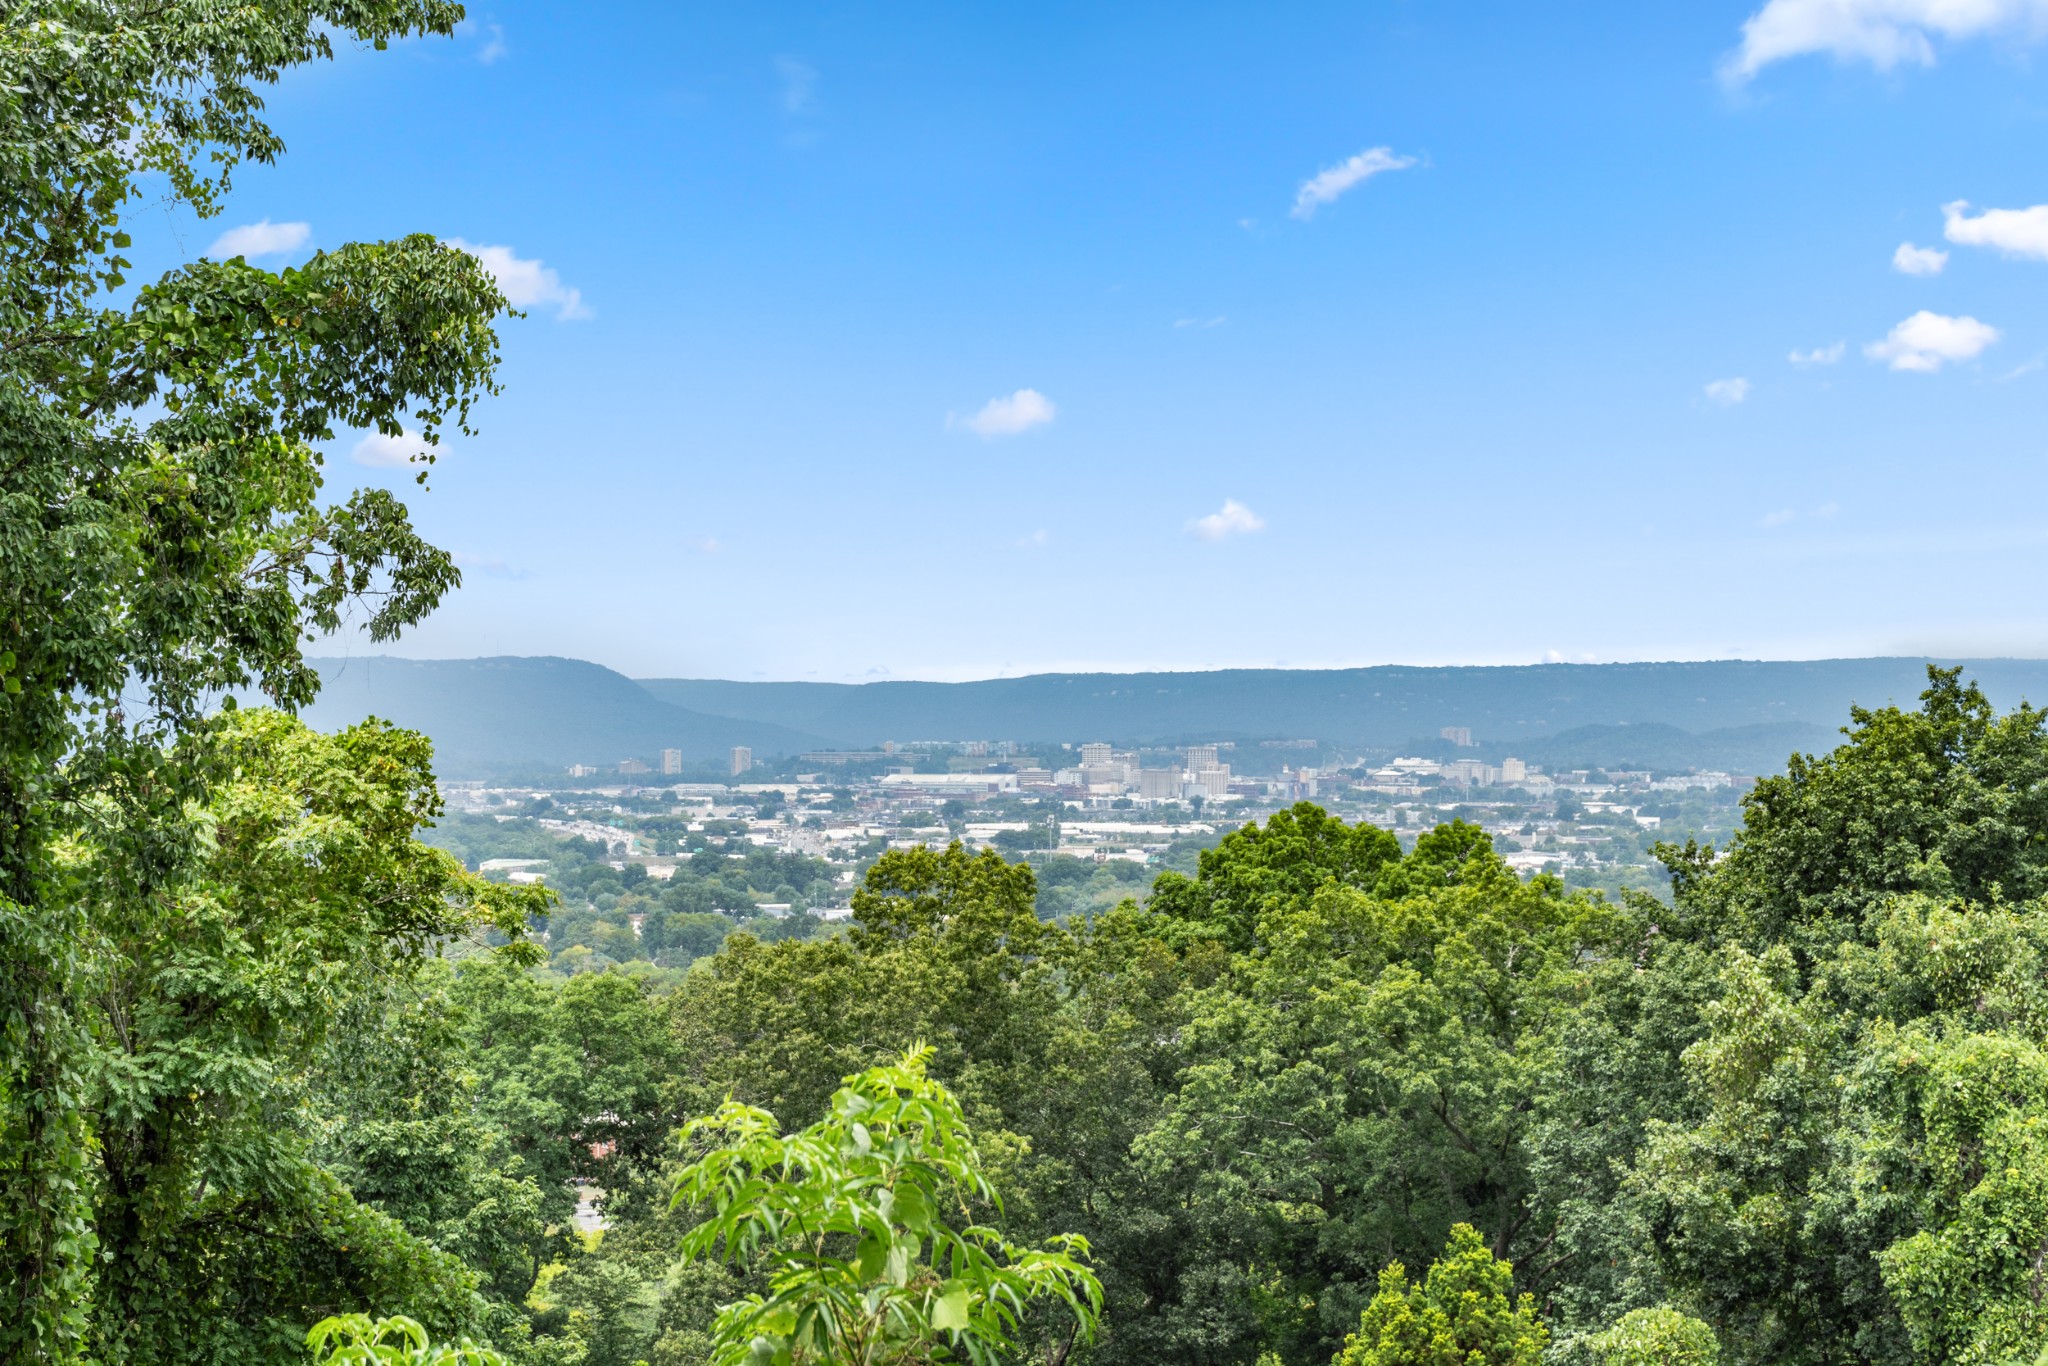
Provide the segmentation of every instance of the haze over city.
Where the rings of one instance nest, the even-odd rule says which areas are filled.
[[[2036,595],[1975,592],[2038,575],[2048,232],[2036,145],[2046,118],[2039,5],[1740,3],[1674,7],[1357,5],[900,8],[478,5],[454,40],[414,40],[290,72],[268,101],[289,156],[240,171],[221,218],[169,210],[136,220],[140,273],[240,251],[270,269],[344,242],[421,228],[476,250],[528,316],[503,328],[503,386],[409,502],[427,538],[456,551],[466,584],[396,650],[424,657],[559,653],[642,676],[956,679],[1059,670],[2036,652],[2048,616]],[[411,490],[403,442],[350,432],[333,443],[333,477]]]

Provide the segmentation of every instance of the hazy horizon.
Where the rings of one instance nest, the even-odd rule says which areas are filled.
[[[1166,665],[1109,666],[1085,664],[1003,672],[946,676],[882,674],[839,678],[810,675],[694,675],[636,672],[598,658],[527,651],[503,651],[473,655],[429,655],[404,653],[396,649],[374,648],[350,652],[313,651],[308,658],[316,663],[387,658],[423,663],[468,661],[494,658],[527,659],[563,658],[593,664],[634,680],[726,681],[748,683],[828,683],[852,685],[887,682],[965,683],[1008,680],[1053,675],[1201,674],[1253,670],[1297,672],[1343,671],[1382,668],[1444,669],[1509,669],[1547,666],[1666,665],[1733,663],[1773,664],[1876,660],[1925,660],[1931,663],[2048,662],[2048,655],[1899,651],[1869,655],[1755,656],[1725,656],[1711,659],[1672,657],[1602,660],[1412,661],[1400,660],[1353,663]]]

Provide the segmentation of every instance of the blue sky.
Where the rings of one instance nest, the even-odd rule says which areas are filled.
[[[2048,54],[2048,0],[1824,0],[1539,6],[1423,2],[1333,5],[476,6],[457,40],[411,43],[297,74],[270,101],[288,156],[242,174],[221,218],[137,223],[145,265],[199,255],[233,229],[272,266],[348,241],[422,230],[478,247],[531,306],[505,333],[505,391],[411,501],[422,527],[464,560],[467,584],[401,653],[578,655],[642,676],[966,678],[1055,669],[1817,656],[1903,652],[2043,654],[2048,454],[2048,208]],[[411,486],[407,471],[360,463],[354,437],[336,443],[336,480]]]

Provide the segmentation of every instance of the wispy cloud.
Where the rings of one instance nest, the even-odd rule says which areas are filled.
[[[774,64],[779,83],[780,101],[785,113],[793,115],[805,114],[814,110],[817,104],[816,89],[819,72],[809,64],[793,56],[784,55],[775,58]]]
[[[716,555],[723,549],[722,542],[716,537],[702,537],[694,539],[690,543],[691,547],[699,553],[705,555]]]
[[[1350,190],[1379,174],[1409,168],[1416,164],[1416,158],[1393,153],[1390,147],[1382,146],[1368,149],[1335,166],[1323,170],[1300,186],[1290,215],[1298,219],[1310,219],[1320,206],[1331,203]]]
[[[1722,63],[1722,77],[1734,85],[1747,81],[1771,63],[1804,55],[1825,54],[1843,62],[1861,61],[1883,72],[1902,64],[1932,65],[1935,60],[1935,40],[1959,41],[2002,32],[2035,39],[2048,29],[2048,0],[1770,0],[1742,25],[1742,44]]]
[[[1796,519],[1797,513],[1791,509],[1781,509],[1765,514],[1760,520],[1759,525],[1766,528],[1772,528],[1788,524]]]
[[[1015,544],[1020,548],[1033,549],[1045,547],[1049,542],[1049,535],[1046,529],[1040,528],[1018,539]]]
[[[1896,325],[1884,339],[1867,344],[1863,350],[1869,358],[1887,362],[1892,370],[1930,373],[1940,370],[1945,363],[1973,359],[2000,339],[2000,331],[1969,316],[1951,317],[1922,310]]]
[[[223,261],[235,257],[256,258],[286,254],[298,250],[310,241],[310,226],[305,222],[273,223],[266,218],[256,223],[232,228],[222,233],[208,249],[207,255]]]
[[[1226,316],[1220,315],[1214,317],[1205,319],[1197,318],[1186,318],[1176,319],[1173,325],[1176,329],[1199,328],[1212,328],[1226,323]]]
[[[1839,341],[1833,344],[1804,351],[1794,348],[1787,357],[1791,364],[1805,367],[1831,365],[1840,361],[1846,352],[1846,343]]]
[[[2038,205],[2023,209],[1987,209],[1973,217],[1968,212],[1970,205],[1965,201],[1957,201],[1943,206],[1946,239],[1957,244],[1992,247],[2008,255],[2048,260],[2048,205]]]
[[[450,556],[459,569],[488,577],[514,579],[523,579],[529,576],[527,571],[500,558],[476,555],[455,550]]]
[[[1900,273],[1913,276],[1930,276],[1940,274],[1947,263],[1950,253],[1936,248],[1922,248],[1910,242],[1902,242],[1895,251],[1892,260],[1893,268]]]
[[[1218,511],[1191,521],[1187,524],[1187,530],[1199,539],[1218,541],[1234,536],[1255,533],[1265,528],[1266,522],[1248,507],[1234,499],[1226,499]]]
[[[457,25],[455,32],[457,38],[475,42],[474,58],[480,65],[491,66],[509,54],[504,27],[497,23],[484,23],[472,18],[466,18]]]
[[[1742,376],[1710,381],[1704,387],[1704,393],[1711,402],[1724,407],[1732,407],[1745,401],[1751,390],[1750,381]]]
[[[1036,389],[1022,388],[1009,395],[992,399],[973,415],[959,420],[949,413],[947,427],[963,426],[984,438],[1015,435],[1052,422],[1056,415],[1056,405]]]
[[[365,434],[350,451],[350,459],[361,465],[383,468],[404,466],[438,448],[432,447],[418,434],[408,431],[401,436],[393,437],[378,431],[372,431]]]
[[[538,259],[519,258],[510,246],[473,244],[460,237],[444,239],[444,244],[471,254],[492,273],[509,302],[516,308],[554,307],[558,321],[589,319],[594,313],[584,304],[579,290],[564,285],[557,272]]]

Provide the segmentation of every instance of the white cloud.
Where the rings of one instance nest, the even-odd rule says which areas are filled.
[[[1033,389],[1023,388],[1008,396],[991,399],[982,409],[959,424],[985,438],[1018,434],[1053,421],[1056,415],[1056,407],[1047,397]],[[955,419],[949,415],[948,426],[955,425]]]
[[[1780,526],[1792,522],[1796,517],[1796,513],[1790,509],[1781,509],[1767,514],[1760,519],[1760,525],[1767,528]]]
[[[475,59],[479,64],[489,66],[504,58],[509,52],[502,25],[494,23],[481,23],[474,19],[466,18],[456,25],[455,34],[459,39],[473,40],[476,44]]]
[[[1940,249],[1919,247],[1910,242],[1902,242],[1895,251],[1892,261],[1893,268],[1900,273],[1915,276],[1928,276],[1941,274],[1949,258],[1949,253]]]
[[[1237,535],[1255,533],[1265,528],[1265,521],[1245,505],[1234,499],[1227,499],[1217,512],[1192,520],[1187,527],[1190,533],[1201,539],[1215,541]]]
[[[310,228],[306,222],[273,223],[265,219],[257,223],[233,228],[221,234],[208,249],[207,255],[224,261],[237,256],[252,258],[279,255],[295,251],[310,241]]]
[[[815,89],[818,77],[818,71],[809,64],[791,56],[778,56],[774,62],[781,88],[781,102],[785,112],[793,115],[808,113],[816,107]]]
[[[351,450],[351,458],[358,464],[375,467],[392,467],[403,466],[437,448],[430,447],[422,437],[409,431],[398,437],[392,437],[376,430],[365,434]]]
[[[1737,405],[1745,401],[1749,394],[1751,386],[1748,378],[1734,377],[1710,382],[1704,386],[1704,392],[1709,400],[1721,406],[1728,407]]]
[[[1049,535],[1046,529],[1041,528],[1015,541],[1019,548],[1035,549],[1043,547],[1049,543]]]
[[[491,272],[510,303],[520,309],[544,306],[555,307],[558,321],[586,319],[594,315],[581,299],[580,290],[564,286],[555,270],[546,266],[538,259],[519,258],[509,246],[473,244],[460,237],[443,238],[444,244],[471,254]]]
[[[1383,172],[1405,169],[1416,164],[1416,158],[1393,153],[1388,146],[1369,148],[1336,166],[1325,169],[1301,185],[1290,215],[1300,219],[1310,218],[1319,206],[1333,202],[1349,190]]]
[[[1822,505],[1816,510],[1814,515],[1823,520],[1830,520],[1839,514],[1841,510],[1838,503],[1831,501]]]
[[[1886,361],[1894,371],[1937,372],[1946,362],[1971,360],[2000,339],[1999,330],[1970,317],[1950,317],[1922,310],[1896,325],[1884,339],[1866,345],[1863,352],[1872,359]]]
[[[1199,328],[1211,328],[1221,325],[1227,320],[1222,314],[1208,319],[1192,318],[1185,318],[1177,319],[1173,324],[1176,329]]]
[[[1816,347],[1808,351],[1792,350],[1788,355],[1788,359],[1793,365],[1806,366],[1832,365],[1841,360],[1846,350],[1846,343],[1840,341],[1825,347]]]
[[[1826,53],[1841,61],[1865,61],[1882,72],[1906,62],[1929,66],[1935,61],[1934,39],[1961,40],[2009,30],[2035,38],[2048,29],[2048,0],[1770,0],[1742,25],[1742,45],[1723,62],[1722,76],[1733,84],[1746,81],[1772,62],[1809,54]]]
[[[1957,244],[1994,247],[2008,255],[2048,260],[2048,205],[2039,205],[2024,209],[1988,209],[1974,217],[1968,216],[1969,203],[1957,201],[1943,206],[1946,239]]]
[[[467,572],[474,572],[488,577],[518,579],[527,578],[527,571],[501,558],[477,555],[460,551],[451,551],[451,557],[457,566]]]

